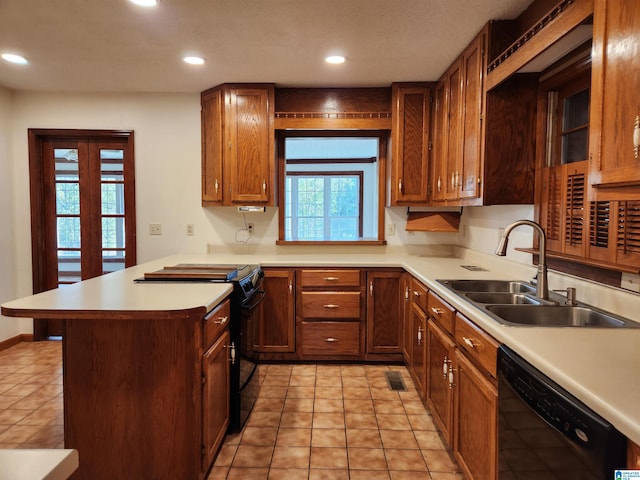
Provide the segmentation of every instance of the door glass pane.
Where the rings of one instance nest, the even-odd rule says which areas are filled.
[[[102,262],[103,274],[123,269],[125,268],[125,254],[124,250],[104,250],[103,253]]]
[[[120,149],[100,149],[100,153],[101,175],[102,181],[124,181],[124,176],[123,170],[124,162],[124,150]]]
[[[562,155],[563,163],[571,163],[585,160],[587,159],[588,139],[588,131],[585,127],[584,129],[579,130],[563,135],[562,140]]]
[[[102,220],[102,248],[104,249],[125,248],[125,228],[124,217],[104,217]]]
[[[64,183],[56,182],[55,189],[56,187],[56,212],[58,215],[73,214],[78,215],[80,212],[79,189],[79,183],[75,182],[71,183]]]
[[[68,284],[77,282],[81,280],[81,269],[80,252],[78,251],[58,250],[58,284]]]
[[[56,181],[78,181],[79,177],[78,172],[78,149],[54,149],[54,150]]]
[[[69,249],[67,248],[79,249],[81,245],[80,221],[80,217],[57,217],[57,244],[59,249]]]
[[[103,214],[124,214],[124,184],[120,183],[103,183],[101,187],[102,193],[101,209]]]

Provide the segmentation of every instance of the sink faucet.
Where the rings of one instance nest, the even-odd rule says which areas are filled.
[[[506,227],[495,252],[499,256],[505,256],[508,242],[508,237],[513,229],[521,225],[528,225],[538,232],[539,236],[539,256],[537,274],[537,286],[536,294],[540,299],[548,300],[548,284],[547,277],[546,254],[546,236],[542,227],[536,222],[528,220],[517,220]]]

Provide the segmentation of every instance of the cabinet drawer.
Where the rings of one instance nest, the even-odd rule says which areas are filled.
[[[453,330],[455,310],[449,304],[445,302],[432,292],[429,292],[429,306],[428,315],[432,318],[443,328],[450,334],[453,334]]]
[[[360,318],[360,299],[361,295],[359,291],[349,291],[345,292],[301,292],[301,318]]]
[[[325,287],[329,286],[358,287],[360,286],[360,270],[354,269],[349,269],[345,270],[339,269],[334,270],[301,270],[300,275],[300,283],[302,287]]]
[[[458,314],[456,318],[455,339],[458,344],[466,353],[468,357],[476,360],[478,364],[491,374],[496,379],[497,359],[497,351],[499,344],[491,337],[466,318]]]
[[[204,350],[207,350],[223,332],[228,327],[230,319],[230,301],[227,299],[216,307],[204,317],[204,323],[203,344]]]
[[[427,312],[428,296],[428,291],[427,287],[413,277],[411,280],[411,290],[410,294],[412,299],[412,302],[417,304],[425,313]]]
[[[302,349],[302,355],[360,355],[360,322],[302,322],[302,333],[301,337]]]

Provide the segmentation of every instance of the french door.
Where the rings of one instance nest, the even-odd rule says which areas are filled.
[[[134,265],[136,261],[133,132],[127,131],[43,130],[29,129],[32,238],[33,287],[35,293],[67,285]],[[36,340],[63,334],[62,321],[45,320],[34,322],[34,336]]]

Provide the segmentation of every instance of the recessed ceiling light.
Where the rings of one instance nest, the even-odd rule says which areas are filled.
[[[24,57],[16,54],[7,53],[3,53],[1,56],[3,59],[9,62],[17,64],[27,64],[28,60]]]
[[[345,62],[346,61],[346,57],[337,55],[333,55],[331,56],[327,56],[324,61],[330,64],[341,64]]]
[[[189,64],[196,65],[201,65],[205,63],[204,59],[202,57],[194,56],[185,56],[183,59],[184,62]]]
[[[157,5],[157,0],[129,0],[130,2],[143,7],[152,7]]]

